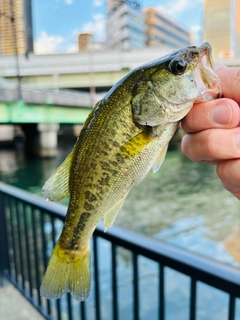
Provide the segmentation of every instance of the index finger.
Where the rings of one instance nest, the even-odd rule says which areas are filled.
[[[215,63],[215,68],[220,79],[221,87],[222,87],[223,97],[229,98],[235,100],[240,106],[240,68],[238,67],[227,67],[224,65],[217,63]]]

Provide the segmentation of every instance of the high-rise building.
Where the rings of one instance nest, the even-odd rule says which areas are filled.
[[[153,8],[147,8],[142,10],[146,17],[146,37],[147,37],[146,41],[147,46],[154,46],[165,45],[174,48],[179,48],[191,45],[193,41],[193,33],[188,30],[179,24],[169,18],[157,10]]]
[[[32,0],[23,0],[25,4],[24,12],[25,16],[25,36],[26,50],[25,50],[28,54],[28,52],[32,52],[34,51],[34,47],[33,45],[34,41],[33,36],[33,29],[32,10]]]
[[[107,36],[107,47],[125,50],[128,50],[132,48],[150,46],[166,46],[172,48],[178,48],[187,46],[192,44],[193,37],[193,33],[153,8],[149,8],[140,10],[140,6],[138,1],[130,0],[108,0]]]
[[[235,58],[240,56],[240,0],[204,0],[204,9],[203,32],[203,41],[208,41],[212,45],[214,58],[227,59]]]
[[[108,0],[108,6],[107,29],[107,35],[106,44],[107,48],[117,49],[124,50],[129,50],[132,48],[137,48],[144,47],[146,42],[145,33],[145,17],[143,13],[141,13],[140,8],[139,2],[135,0]]]
[[[22,54],[27,53],[33,51],[33,36],[32,17],[32,13],[31,0],[0,0],[0,54],[13,54],[17,53]]]

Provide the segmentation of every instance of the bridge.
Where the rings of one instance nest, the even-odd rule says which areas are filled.
[[[29,54],[28,59],[23,55],[18,55],[19,74],[21,78],[21,83],[34,85],[39,87],[50,88],[89,88],[93,86],[96,88],[109,88],[114,84],[130,70],[142,64],[160,57],[173,50],[165,47],[152,49],[146,48],[127,52],[107,50],[101,51],[93,51],[65,54],[39,55]],[[7,79],[16,79],[17,75],[16,56],[1,56],[0,61],[0,77]]]
[[[24,85],[19,88],[16,83],[1,81],[0,84],[0,124],[11,124],[34,123],[42,123],[77,124],[83,124],[86,118],[91,111],[95,102],[102,98],[103,94],[97,94],[92,97],[89,93],[83,92],[77,92],[66,90],[58,90],[38,88]]]
[[[107,90],[129,71],[138,66],[149,61],[157,59],[172,51],[172,48],[165,47],[150,48],[134,49],[127,52],[110,50],[98,51],[90,51],[66,54],[39,55],[29,54],[28,59],[23,55],[18,55],[18,64],[19,68],[16,67],[16,56],[1,56],[0,61],[0,77],[7,79],[16,79],[18,70],[22,84],[30,84],[38,87],[51,88],[73,88],[78,89],[83,88],[87,89],[94,87],[98,91],[103,90]],[[230,66],[231,65],[240,66],[240,59],[236,60],[218,61]]]
[[[93,105],[103,96],[103,92],[105,92],[130,70],[149,61],[154,60],[170,52],[173,49],[165,47],[151,48],[137,49],[126,52],[118,51],[91,51],[68,54],[38,55],[30,54],[27,59],[25,55],[0,56],[0,78],[7,80],[15,81],[15,84],[7,84],[3,81],[0,82],[0,124],[21,124],[25,129],[26,136],[32,138],[39,131],[37,139],[42,148],[38,148],[43,156],[51,156],[56,154],[57,140],[57,133],[59,124],[81,124],[84,122],[91,110]],[[220,61],[230,66],[240,66],[240,60]],[[62,89],[83,89],[89,92],[81,92],[67,91]],[[35,126],[29,132],[29,124],[35,124]],[[29,149],[36,143],[31,142]],[[98,95],[96,92],[102,92]]]
[[[87,117],[91,111],[95,101],[100,99],[103,94],[98,94],[93,97],[88,93],[84,92],[78,92],[63,90],[43,89],[25,85],[19,86],[15,83],[3,81],[0,82],[0,124],[9,125],[0,127],[0,141],[11,140],[14,138],[14,129],[12,125],[21,125],[22,130],[25,134],[25,143],[27,152],[31,151],[31,154],[35,154],[46,157],[53,156],[57,154],[57,137],[59,124],[83,124]]]

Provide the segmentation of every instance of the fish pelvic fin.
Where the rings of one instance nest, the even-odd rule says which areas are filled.
[[[155,173],[159,170],[165,159],[168,147],[168,143],[161,151],[152,168],[153,173]]]
[[[118,214],[121,209],[122,206],[128,194],[128,192],[110,209],[104,216],[104,232],[106,232],[113,224]]]
[[[83,249],[73,250],[69,250],[61,247],[58,242],[54,249],[41,285],[40,292],[42,296],[48,299],[56,299],[60,298],[63,294],[69,292],[77,300],[83,301],[87,299],[89,295],[90,291],[91,280],[90,265],[90,252],[89,245]]]
[[[64,161],[56,170],[52,175],[45,183],[42,190],[43,196],[48,200],[54,201],[58,201],[68,196],[69,196],[69,182],[70,170],[74,153],[74,149],[67,157]]]

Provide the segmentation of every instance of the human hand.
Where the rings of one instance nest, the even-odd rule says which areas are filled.
[[[221,65],[216,65],[216,69],[220,79],[224,98],[219,99],[199,104],[195,104],[189,113],[182,121],[183,130],[187,133],[182,140],[182,151],[187,157],[196,162],[201,162],[215,164],[217,165],[217,173],[224,187],[240,200],[240,108],[240,68],[231,68]]]

